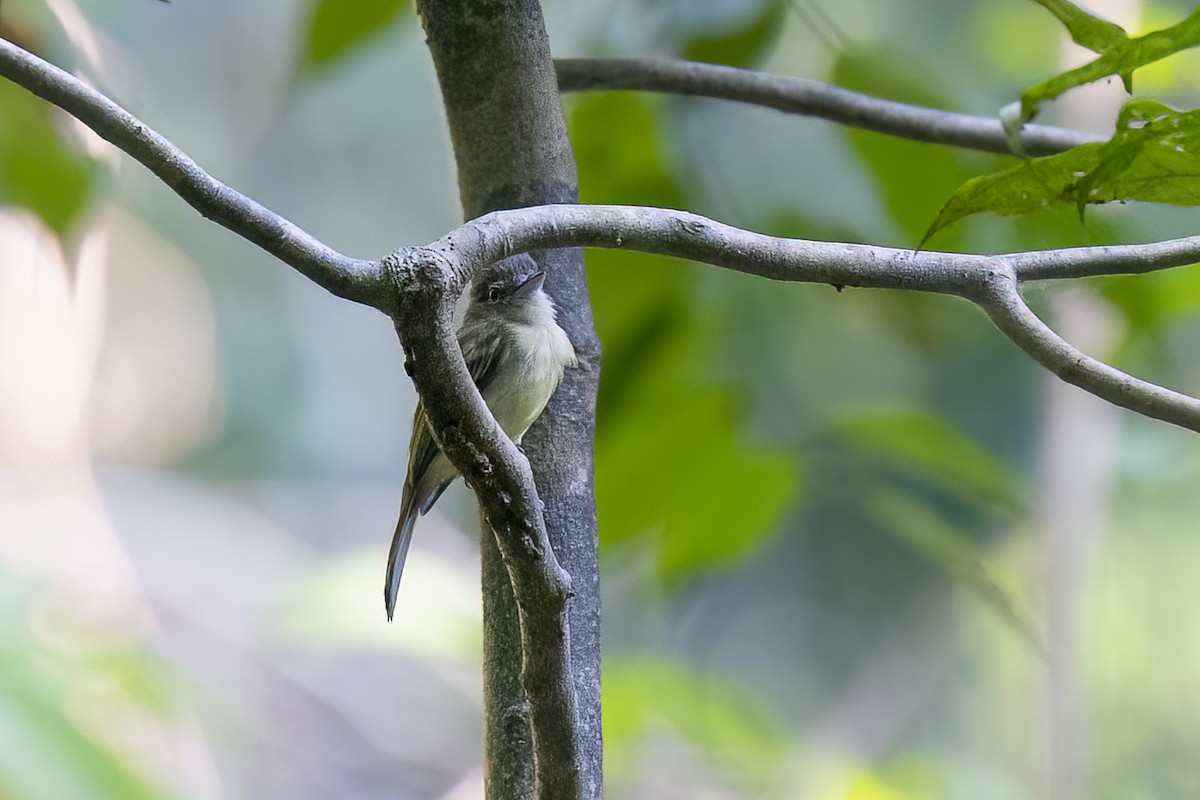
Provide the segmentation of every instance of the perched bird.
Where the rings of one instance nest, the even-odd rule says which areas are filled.
[[[457,338],[471,377],[500,427],[517,444],[545,407],[563,377],[565,367],[576,365],[576,354],[564,330],[557,324],[554,304],[542,288],[546,273],[538,271],[531,274],[498,273],[475,282]],[[417,517],[427,513],[451,481],[459,474],[432,438],[422,400],[415,410],[407,474],[402,495],[400,516],[390,548],[384,594],[388,620],[393,617],[399,583]]]

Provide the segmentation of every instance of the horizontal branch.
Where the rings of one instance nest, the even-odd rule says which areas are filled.
[[[119,105],[71,75],[6,40],[0,38],[0,74],[66,111],[111,143],[143,164],[203,216],[251,241],[334,294],[363,304],[378,305],[385,287],[379,263],[351,258],[326,246],[290,222],[209,175],[190,158]]]
[[[1200,401],[1137,379],[1081,354],[1056,335],[1030,311],[1018,292],[1019,282],[1054,278],[1150,272],[1200,261],[1200,236],[1150,244],[1084,248],[990,256],[907,250],[862,245],[779,238],[745,231],[684,211],[628,206],[555,205],[496,212],[467,223],[424,249],[458,261],[462,270],[469,273],[487,263],[522,252],[553,247],[598,247],[631,249],[699,261],[776,280],[883,289],[900,289],[958,295],[980,306],[1007,337],[1057,375],[1099,397],[1142,414],[1200,432]]]
[[[494,435],[495,423],[470,379],[445,321],[416,310],[423,304],[443,314],[475,274],[501,259],[535,250],[564,247],[624,248],[690,259],[772,279],[880,289],[900,289],[958,295],[981,306],[1006,335],[1044,365],[1087,391],[1124,407],[1200,432],[1194,399],[1133,378],[1073,350],[1031,313],[1015,287],[1025,281],[1153,272],[1200,261],[1200,236],[1147,244],[1074,248],[993,256],[923,251],[775,237],[735,228],[695,214],[676,210],[628,206],[552,205],[495,212],[467,223],[428,246],[402,248],[381,261],[361,261],[335,252],[279,216],[208,175],[180,151],[119,106],[66,73],[0,39],[0,73],[68,111],[145,165],[204,215],[262,247],[336,295],[379,308],[397,321],[416,379],[429,365],[439,377],[421,378],[417,385],[422,397],[442,396],[451,412],[432,421],[440,437],[453,438],[438,425],[467,425],[481,439],[476,449],[447,447],[452,461],[466,476],[484,477],[482,468],[473,473],[470,458],[480,454],[486,463],[502,464],[503,481],[510,481],[512,508],[491,508],[501,521],[524,516],[536,541],[541,520],[526,463],[506,437]],[[436,344],[412,327],[438,331]],[[556,564],[536,566],[551,581]]]
[[[532,250],[560,247],[590,247],[634,250],[702,262],[774,280],[831,284],[837,287],[900,289],[956,295],[974,300],[992,271],[1012,272],[1018,282],[1152,272],[1200,262],[1200,236],[1143,244],[1085,247],[995,255],[967,254],[777,237],[741,229],[687,211],[639,206],[562,204],[494,212],[467,223],[428,246],[454,260],[467,274],[497,260]]]
[[[724,66],[656,58],[631,58],[627,59],[556,59],[560,91],[605,90],[636,90],[708,97],[768,107],[787,113],[817,117],[846,125],[908,139],[1003,154],[1012,153],[999,119],[945,111],[882,99],[811,80],[787,77]],[[1032,124],[1024,126],[1020,140],[1029,155],[1051,155],[1083,143],[1103,141],[1105,137],[1068,129]]]

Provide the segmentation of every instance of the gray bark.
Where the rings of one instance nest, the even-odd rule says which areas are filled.
[[[464,216],[469,219],[497,209],[577,201],[577,177],[540,8],[536,0],[423,0],[417,3],[440,83],[456,159]],[[571,249],[533,253],[548,276],[546,287],[559,309],[559,320],[575,347],[580,367],[569,371],[548,409],[524,438],[524,449],[531,463],[550,541],[560,562],[571,577],[574,594],[568,605],[571,667],[576,686],[584,774],[580,776],[583,796],[599,798],[602,791],[599,669],[600,659],[599,596],[592,456],[600,348],[593,327],[581,251]],[[492,800],[530,797],[533,759],[528,713],[518,673],[522,660],[517,614],[507,573],[492,535],[483,535],[484,652],[487,796]]]

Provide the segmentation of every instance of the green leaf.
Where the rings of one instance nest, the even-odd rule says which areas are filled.
[[[1200,205],[1200,111],[1180,112],[1153,101],[1141,100],[1128,102],[1119,115],[1117,131],[1109,142],[1081,145],[1063,153],[1025,161],[1008,170],[970,179],[951,196],[925,235],[922,245],[936,232],[965,217],[984,211],[1007,216],[1033,213],[1053,205],[1074,204],[1082,220],[1085,206],[1112,202],[1142,201],[1184,206]]]
[[[1200,45],[1200,7],[1183,20],[1173,26],[1115,44],[1096,59],[1080,67],[1058,75],[1025,91],[1021,96],[1022,120],[1029,121],[1036,115],[1038,106],[1072,88],[1096,81],[1110,75],[1130,75],[1134,70],[1167,57],[1182,50]]]
[[[835,423],[832,429],[846,440],[893,458],[944,485],[961,493],[1010,510],[1019,510],[1023,505],[1021,497],[1021,483],[1016,473],[985,449],[965,436],[945,420],[920,412],[865,413],[848,416]]]
[[[1128,35],[1121,26],[1095,16],[1066,0],[1033,0],[1049,11],[1062,23],[1075,43],[1094,52],[1103,53],[1128,40]]]
[[[628,394],[620,414],[606,415],[606,429],[597,444],[597,507],[604,545],[611,546],[648,533],[656,544],[659,572],[665,580],[675,582],[701,570],[717,567],[745,556],[772,532],[777,519],[796,491],[799,476],[791,458],[771,449],[742,442],[730,392],[700,384],[679,370],[700,342],[687,335],[676,335]]]
[[[302,70],[309,71],[330,66],[364,45],[396,19],[408,4],[407,0],[358,0],[354,2],[343,2],[339,0],[316,0],[309,17],[301,63]]]
[[[760,8],[758,13],[741,27],[711,35],[700,35],[691,37],[681,55],[687,60],[741,67],[753,66],[769,51],[779,37],[787,7],[787,3],[780,0],[769,0]]]
[[[883,488],[876,492],[868,501],[869,514],[883,527],[944,571],[951,580],[975,594],[1037,651],[1044,652],[1044,646],[1029,616],[1015,596],[992,575],[985,553],[976,542],[963,535],[932,508],[911,495]]]
[[[709,569],[743,556],[772,532],[775,521],[796,490],[797,470],[792,457],[765,446],[750,446],[742,441],[736,394],[704,380],[711,353],[710,322],[698,313],[691,268],[679,260],[617,251],[597,251],[588,253],[589,288],[606,360],[597,411],[597,511],[604,548],[645,536],[656,546],[657,565],[663,580],[678,581],[700,569]],[[682,194],[665,168],[655,142],[664,141],[656,112],[662,105],[623,93],[589,96],[576,105],[570,118],[573,145],[579,160],[582,196],[585,202],[612,200],[672,207],[682,206]]]
[[[91,198],[97,174],[95,162],[62,139],[52,123],[51,114],[56,113],[48,104],[8,81],[0,81],[0,202],[23,206],[38,214],[49,227],[60,233],[85,209]]]

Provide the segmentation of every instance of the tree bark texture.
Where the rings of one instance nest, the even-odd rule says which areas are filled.
[[[420,0],[417,4],[440,84],[455,154],[464,216],[469,219],[500,209],[578,201],[578,183],[540,6],[535,0]],[[559,561],[571,576],[574,594],[569,604],[570,647],[587,771],[581,780],[587,797],[601,798],[600,641],[599,589],[593,471],[594,413],[599,371],[599,345],[594,331],[581,250],[573,249],[532,253],[547,274],[546,288],[558,307],[559,322],[573,341],[580,367],[569,371],[544,414],[522,440],[531,463],[549,536]],[[484,675],[488,799],[505,800],[528,797],[532,783],[532,754],[528,715],[519,677],[522,659],[517,615],[508,576],[492,534],[483,535]]]

